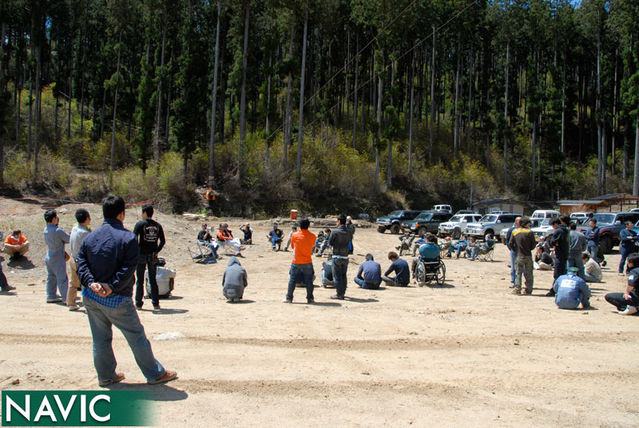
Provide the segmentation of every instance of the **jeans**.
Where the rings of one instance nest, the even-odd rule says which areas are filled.
[[[590,283],[595,282],[601,282],[599,279],[594,276],[584,272],[584,274],[583,278],[586,282]]]
[[[514,284],[514,289],[520,292],[522,283],[522,273],[525,278],[525,283],[526,293],[530,294],[533,290],[533,284],[534,280],[533,273],[533,263],[532,256],[517,255],[515,264],[516,266],[516,274]]]
[[[405,287],[408,286],[408,283],[402,283],[398,282],[397,277],[393,277],[393,278],[383,275],[381,278],[383,282],[391,286]]]
[[[584,277],[585,273],[582,255],[582,252],[571,252],[567,261],[567,267],[576,267],[578,270],[577,275],[583,279],[585,279]]]
[[[375,284],[373,283],[367,283],[364,279],[355,277],[357,278],[354,278],[354,282],[361,288],[366,289],[379,289],[380,283]]]
[[[590,242],[587,245],[587,251],[593,259],[599,263],[604,259],[599,257],[598,256],[598,245]]]
[[[68,288],[68,279],[66,271],[66,263],[63,255],[61,256],[47,257],[45,261],[47,272],[46,291],[47,299],[54,299],[58,298],[56,291],[59,292],[61,298],[66,299]]]
[[[555,256],[553,278],[555,281],[558,277],[567,273],[567,259],[563,257]],[[555,293],[552,284],[550,290],[551,295],[555,295]],[[553,284],[554,286],[554,281]]]
[[[299,277],[301,276],[306,287],[307,293],[307,299],[313,299],[313,287],[314,269],[312,263],[306,264],[291,264],[289,276],[288,290],[286,296],[286,300],[293,300],[293,295],[297,281],[299,281]]]
[[[516,273],[516,252],[511,250],[510,253],[510,259],[511,273],[510,271],[511,277],[511,283],[513,283],[514,285]]]
[[[156,253],[152,253],[148,254],[140,253],[138,259],[136,274],[137,281],[136,286],[135,302],[138,307],[143,306],[143,297],[145,289],[144,283],[145,271],[148,267],[148,280],[150,285],[152,302],[153,306],[159,305],[158,285],[156,279]]]
[[[625,310],[628,305],[633,306],[637,306],[637,302],[632,299],[628,300],[624,298],[624,293],[609,293],[605,295],[605,300],[615,306],[616,306],[619,311]]]
[[[624,271],[624,267],[627,257],[631,254],[635,252],[634,249],[632,250],[621,247],[621,258],[619,266],[619,273],[623,273]],[[626,271],[628,270],[626,267]]]
[[[336,291],[337,296],[344,296],[346,291],[347,285],[347,271],[349,260],[348,258],[334,257],[333,262],[333,279],[335,283]]]
[[[277,245],[278,250],[282,248],[281,247],[282,239],[278,237],[272,237],[271,236],[270,241],[274,250],[276,247]]]
[[[470,247],[472,248],[467,248],[466,251],[467,258],[471,258],[469,259],[474,260],[477,258],[478,254],[478,247]]]
[[[129,299],[116,308],[108,308],[89,298],[84,297],[83,302],[86,309],[93,340],[93,354],[94,364],[100,382],[115,379],[117,363],[112,348],[112,329],[113,325],[121,331],[133,353],[138,366],[147,380],[151,381],[160,377],[165,373],[165,369],[154,357],[150,343],[147,338],[143,327],[133,304]]]

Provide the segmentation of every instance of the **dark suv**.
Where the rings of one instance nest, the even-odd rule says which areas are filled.
[[[413,219],[423,211],[416,210],[397,210],[390,213],[384,217],[377,218],[376,223],[378,232],[383,233],[387,230],[391,230],[391,233],[396,234],[400,233],[402,223]]]
[[[596,213],[592,216],[597,220],[597,227],[599,227],[600,247],[603,252],[607,254],[611,252],[614,245],[619,245],[619,232],[625,228],[625,221],[631,221],[634,225],[639,219],[639,212],[622,212],[620,213]],[[583,225],[579,228],[582,232],[590,228],[589,224],[589,220],[586,220]]]
[[[403,231],[409,230],[413,233],[416,233],[420,236],[428,232],[437,233],[440,223],[448,221],[452,216],[450,213],[441,211],[424,211],[412,220],[403,222],[401,226]]]

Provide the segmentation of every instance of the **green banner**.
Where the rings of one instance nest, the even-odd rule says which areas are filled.
[[[152,425],[150,410],[150,392],[144,391],[17,391],[2,391],[2,426],[145,426]]]

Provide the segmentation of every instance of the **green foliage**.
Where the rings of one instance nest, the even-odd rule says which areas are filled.
[[[40,155],[40,166],[37,177],[34,176],[33,165],[33,159],[28,163],[26,154],[18,152],[9,154],[6,159],[5,174],[5,180],[8,185],[18,189],[25,189],[30,186],[42,190],[53,192],[62,190],[70,183],[70,179],[73,168],[69,161],[59,156],[43,151]]]

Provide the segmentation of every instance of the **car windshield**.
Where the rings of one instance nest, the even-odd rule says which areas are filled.
[[[449,219],[449,222],[461,222],[464,216],[456,215]]]
[[[485,215],[478,221],[481,223],[491,223],[496,221],[497,219],[497,215]]]
[[[414,219],[417,220],[428,221],[432,219],[433,214],[431,213],[421,213]]]
[[[598,214],[594,214],[593,218],[597,219],[597,224],[611,224],[613,223],[615,218],[615,214],[609,213],[596,213]]]
[[[401,210],[397,210],[388,214],[387,217],[397,217],[401,215],[402,211]]]
[[[545,218],[539,223],[539,227],[544,226],[550,226],[550,224],[552,220],[551,218]]]

